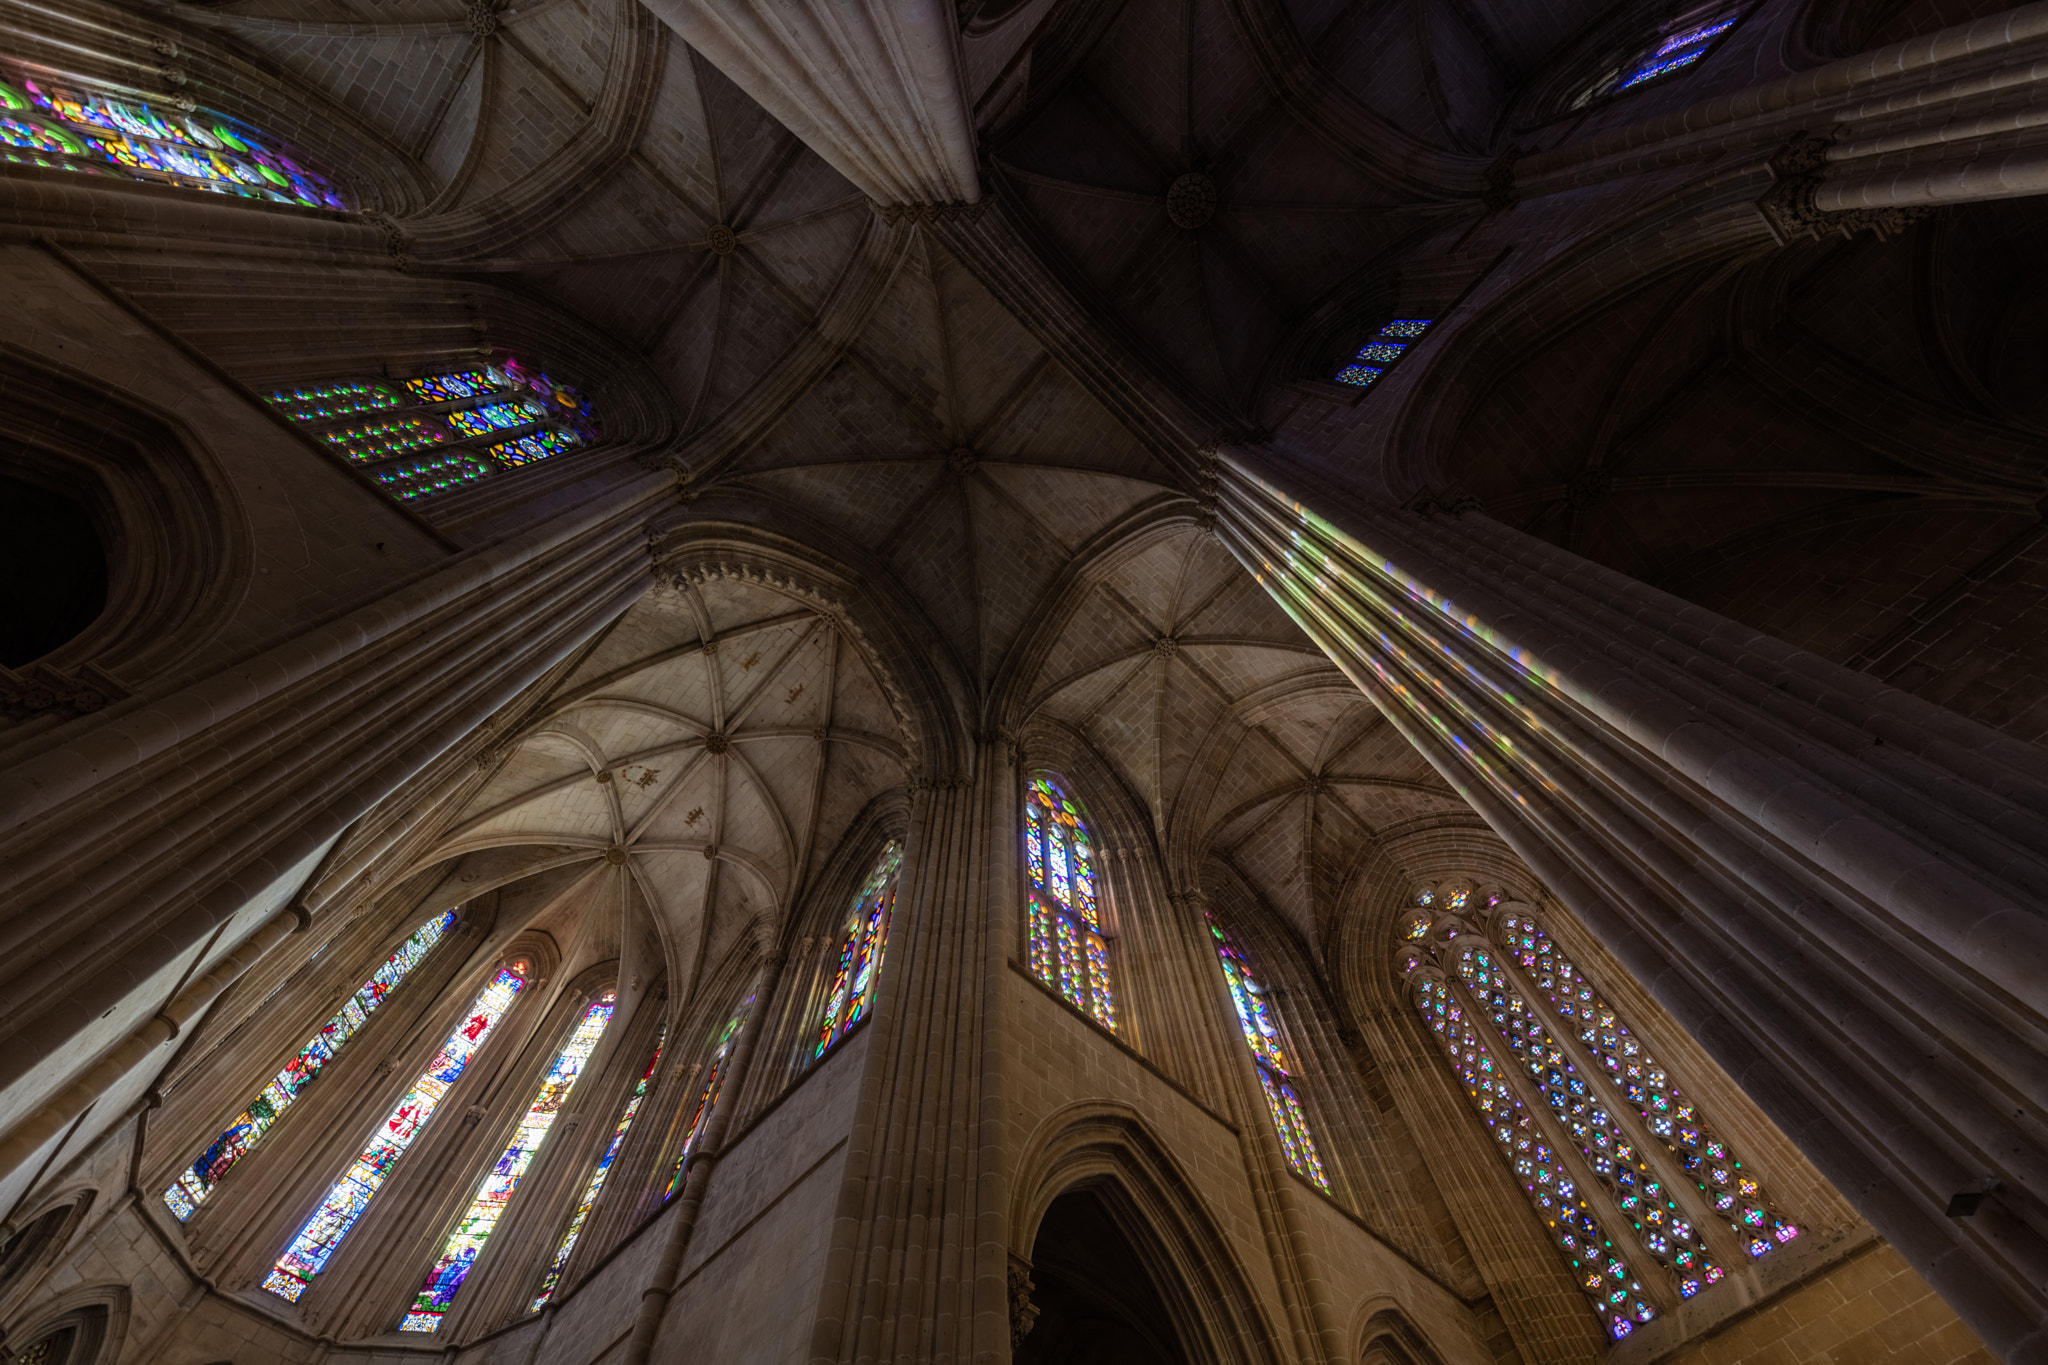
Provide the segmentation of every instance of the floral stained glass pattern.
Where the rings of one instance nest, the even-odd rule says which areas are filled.
[[[607,991],[587,1008],[567,1044],[559,1052],[512,1138],[449,1239],[401,1324],[401,1331],[432,1332],[437,1329],[469,1272],[502,1218],[513,1195],[612,1018],[616,1005],[615,993]]]
[[[14,81],[0,81],[0,157],[11,163],[94,174],[112,174],[139,181],[320,209],[341,210],[348,207],[333,184],[286,154],[266,136],[212,111],[158,107],[146,101],[96,92],[75,81],[23,76]]]
[[[1394,319],[1380,326],[1377,332],[1333,378],[1337,382],[1359,387],[1368,387],[1379,379],[1424,334],[1431,324],[1431,319]]]
[[[1094,844],[1081,806],[1048,776],[1033,777],[1026,792],[1025,827],[1030,966],[1034,974],[1106,1029],[1116,1030],[1118,1021],[1110,980],[1109,950],[1098,901]]]
[[[888,845],[856,897],[832,981],[826,993],[810,1055],[812,1059],[822,1056],[840,1039],[847,1035],[871,1008],[878,983],[878,969],[886,947],[902,850],[894,841]]]
[[[1464,1009],[1445,984],[1425,975],[1416,981],[1413,992],[1414,1005],[1435,1036],[1487,1128],[1611,1336],[1619,1340],[1656,1315],[1624,1255],[1605,1234],[1571,1175],[1542,1137],[1530,1114],[1503,1078],[1493,1056],[1468,1021]]]
[[[569,1224],[543,1276],[538,1290],[527,1311],[536,1313],[547,1303],[554,1293],[612,1166],[618,1155],[649,1088],[660,1059],[665,1038],[664,1031],[616,1122],[610,1138],[572,1213]]]
[[[1315,1145],[1267,992],[1237,944],[1212,920],[1209,925],[1244,1037],[1253,1054],[1262,1086],[1286,1159],[1295,1170],[1326,1191],[1331,1187]]]
[[[1724,1271],[1712,1260],[1684,1212],[1636,1146],[1627,1140],[1579,1071],[1539,1021],[1531,1007],[1500,968],[1489,947],[1463,939],[1456,955],[1458,972],[1508,1048],[1577,1146],[1595,1180],[1606,1189],[1645,1251],[1669,1271],[1679,1297],[1688,1298],[1723,1278]]]
[[[352,463],[363,466],[370,477],[397,501],[412,502],[473,484],[500,471],[535,463],[589,444],[601,435],[589,402],[571,387],[510,357],[491,364],[394,381],[370,378],[337,380],[275,391],[268,396],[274,407]]]
[[[163,1193],[164,1204],[182,1221],[189,1219],[225,1175],[258,1141],[394,990],[457,922],[452,910],[426,923],[400,945],[352,995],[335,1015]]]
[[[754,999],[751,993],[716,1037],[709,1057],[703,1067],[703,1077],[676,1163],[663,1197],[667,1199],[679,1193],[685,1182],[687,1159],[702,1137],[716,1106],[739,1034]]]
[[[274,1265],[262,1287],[293,1303],[299,1300],[370,1203],[395,1164],[434,1115],[434,1111],[510,1007],[525,983],[522,974],[505,967],[486,985],[425,1070],[415,1081]]]
[[[1508,955],[1529,973],[1537,993],[1559,1020],[1589,1050],[1604,1074],[1650,1134],[1670,1151],[1717,1213],[1726,1218],[1752,1259],[1800,1236],[1800,1228],[1776,1212],[1760,1183],[1735,1155],[1729,1143],[1710,1126],[1696,1104],[1686,1097],[1592,985],[1537,924],[1526,915],[1505,914],[1492,931]]]

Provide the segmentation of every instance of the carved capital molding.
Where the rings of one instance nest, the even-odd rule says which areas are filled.
[[[1030,1299],[1035,1286],[1030,1276],[1030,1266],[1013,1256],[1007,1268],[1008,1310],[1012,1348],[1016,1350],[1030,1333],[1040,1312]]]
[[[1902,205],[1871,209],[1827,210],[1819,208],[1816,197],[1825,177],[1828,150],[1837,134],[1833,131],[1820,135],[1802,132],[1794,136],[1768,163],[1777,182],[1755,204],[1781,244],[1804,238],[1818,240],[1825,234],[1840,233],[1845,239],[1867,229],[1882,239],[1900,234],[1935,211],[1932,205]]]
[[[18,672],[0,666],[0,717],[17,721],[50,714],[60,714],[67,719],[100,711],[112,703],[132,695],[131,690],[107,672],[88,662],[68,673],[36,662]]]

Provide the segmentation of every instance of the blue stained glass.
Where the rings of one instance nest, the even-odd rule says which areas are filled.
[[[1412,338],[1420,337],[1433,322],[1429,319],[1396,319],[1383,324],[1379,330],[1379,335],[1385,337]]]
[[[431,1119],[441,1100],[512,1004],[525,982],[520,973],[508,968],[499,970],[430,1062],[274,1265],[262,1287],[294,1304],[303,1296],[382,1184],[394,1164]]]
[[[385,1000],[454,925],[457,917],[452,911],[427,922],[395,950],[343,1005],[341,1011],[321,1029],[162,1195],[165,1203],[181,1221],[188,1220],[226,1174],[258,1141]]]
[[[1359,361],[1391,363],[1399,359],[1406,347],[1404,343],[1374,342],[1363,346],[1354,358]]]
[[[1367,387],[1379,378],[1384,371],[1380,368],[1359,364],[1348,365],[1335,376],[1336,382],[1362,387]]]

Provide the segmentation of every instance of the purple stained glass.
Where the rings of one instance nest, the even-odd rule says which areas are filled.
[[[523,976],[507,967],[498,971],[430,1062],[277,1261],[262,1287],[296,1304],[374,1197],[397,1160],[404,1154],[524,986]]]
[[[512,1138],[449,1239],[401,1323],[401,1331],[432,1332],[438,1328],[465,1279],[494,1232],[520,1182],[608,1026],[616,1006],[615,993],[608,991],[588,1007],[569,1040],[555,1059]]]
[[[400,945],[352,995],[335,1015],[162,1194],[165,1203],[181,1221],[188,1220],[224,1176],[260,1139],[402,981],[457,922],[452,910],[426,923]]]

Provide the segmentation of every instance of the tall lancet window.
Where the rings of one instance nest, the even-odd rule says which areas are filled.
[[[1025,801],[1025,845],[1028,887],[1030,965],[1033,972],[1080,1010],[1108,1029],[1117,1029],[1117,1016],[1111,988],[1108,947],[1099,906],[1093,842],[1083,807],[1047,775],[1031,779]]]
[[[453,1303],[454,1297],[503,1216],[511,1198],[608,1026],[615,1009],[615,993],[607,991],[587,1008],[565,1047],[559,1052],[513,1136],[450,1237],[401,1324],[401,1331],[434,1332]]]
[[[1583,973],[1559,949],[1531,915],[1511,912],[1501,914],[1492,927],[1492,938],[1527,976],[1534,993],[1564,1032],[1575,1034],[1624,1112],[1632,1112],[1650,1140],[1661,1144],[1684,1172],[1696,1191],[1728,1225],[1745,1254],[1755,1260],[1800,1236],[1800,1229],[1779,1211],[1753,1170],[1737,1157],[1733,1145],[1715,1130],[1698,1104],[1685,1095]]]
[[[572,1212],[568,1226],[543,1276],[535,1297],[529,1305],[528,1312],[537,1312],[547,1303],[558,1286],[565,1268],[650,1086],[661,1056],[666,1034],[664,1030],[614,1125],[609,1141]]]
[[[284,1112],[359,1030],[371,1015],[456,923],[456,914],[451,911],[425,923],[400,945],[351,996],[337,1013],[226,1127],[162,1195],[165,1204],[181,1221],[190,1219],[231,1167],[255,1146]]]
[[[1245,1040],[1252,1053],[1273,1121],[1289,1164],[1327,1192],[1331,1187],[1313,1138],[1296,1077],[1269,992],[1238,945],[1212,918],[1209,925]]]
[[[1475,905],[1468,889],[1451,885],[1422,892],[1401,925],[1395,965],[1409,978],[1412,997],[1535,1208],[1615,1339],[1724,1278],[1721,1262],[1734,1254],[1761,1255],[1756,1238],[1744,1239],[1736,1196],[1747,1181],[1762,1209],[1761,1192],[1714,1138],[1723,1165],[1715,1168],[1707,1153],[1708,1129],[1604,1003],[1522,910]],[[1727,1192],[1728,1236],[1712,1228],[1720,1192]],[[1786,1241],[1799,1231],[1781,1219],[1764,1231]],[[1478,927],[1486,917],[1497,942]]]
[[[1614,51],[1599,77],[1581,90],[1569,105],[1576,110],[1598,100],[1680,73],[1704,59],[1741,21],[1755,0],[1709,0],[1707,4],[1684,9],[1627,47]]]
[[[878,983],[879,966],[886,948],[902,853],[901,845],[891,841],[855,897],[833,976],[819,1010],[809,1058],[815,1061],[847,1034],[871,1010]]]
[[[432,1059],[286,1249],[264,1281],[264,1288],[291,1302],[298,1302],[372,1200],[394,1166],[416,1138],[525,986],[526,963],[517,961],[498,970]]]
[[[702,1139],[718,1101],[740,1033],[755,997],[751,992],[713,1040],[709,1058],[703,1065],[701,1079],[681,1147],[663,1197],[665,1201],[680,1192],[685,1182],[688,1158]]]

